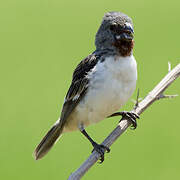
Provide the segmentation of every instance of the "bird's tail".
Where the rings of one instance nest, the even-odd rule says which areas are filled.
[[[59,122],[58,120],[58,122],[53,125],[53,126],[47,133],[36,148],[34,152],[34,155],[36,160],[40,159],[47,154],[57,140],[61,134],[62,133],[62,129],[63,129]]]

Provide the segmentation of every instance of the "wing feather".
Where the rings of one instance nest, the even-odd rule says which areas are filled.
[[[99,57],[94,54],[92,54],[90,55],[79,63],[79,64],[76,68],[73,74],[72,82],[65,98],[65,100],[61,114],[60,123],[61,126],[63,127],[68,117],[77,105],[82,98],[83,98],[87,91],[88,87],[89,80],[87,76],[88,72],[92,70],[97,63],[99,58]]]

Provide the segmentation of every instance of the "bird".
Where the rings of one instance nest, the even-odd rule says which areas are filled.
[[[139,118],[138,115],[132,112],[117,112],[128,100],[132,95],[136,88],[137,74],[137,64],[133,55],[134,41],[134,31],[132,19],[127,15],[121,12],[116,12],[114,11],[105,13],[100,26],[95,37],[95,42],[96,50],[81,61],[74,70],[71,84],[65,98],[60,117],[47,133],[36,148],[34,154],[36,160],[40,159],[46,155],[55,143],[61,136],[64,133],[70,132],[78,130],[89,140],[93,147],[93,151],[97,151],[100,155],[100,163],[104,162],[104,153],[111,150],[107,147],[94,141],[87,132],[85,128],[90,125],[98,122],[106,118],[120,115],[124,118],[128,118],[135,130],[137,124],[136,119]]]

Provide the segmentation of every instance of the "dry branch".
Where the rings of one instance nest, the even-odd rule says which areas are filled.
[[[168,64],[169,65],[169,69],[168,67],[169,72],[153,90],[136,106],[135,107],[135,108],[131,111],[136,113],[139,115],[148,107],[155,101],[164,98],[171,98],[177,96],[175,95],[165,95],[163,94],[165,90],[172,82],[180,76],[180,64],[178,64],[175,68],[171,70],[171,66],[172,65]],[[100,155],[98,152],[94,151],[82,165],[74,172],[69,176],[68,180],[79,180],[93,165],[97,162],[100,157]],[[110,147],[116,140],[131,124],[128,120],[124,119],[118,124],[118,125],[102,143],[104,145],[108,147]]]

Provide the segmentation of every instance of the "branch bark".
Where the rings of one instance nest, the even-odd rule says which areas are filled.
[[[131,111],[138,114],[139,116],[143,111],[144,113],[145,109],[149,107],[154,101],[169,97],[170,98],[171,98],[177,95],[165,95],[163,94],[164,92],[172,82],[180,76],[180,64],[179,64],[173,69],[171,71],[169,67],[169,72],[159,83],[152,91],[148,93],[148,95]],[[74,172],[69,176],[68,180],[79,180],[98,160],[100,158],[100,154],[98,152],[94,151],[82,165]],[[123,119],[118,125],[109,135],[102,143],[104,145],[108,147],[110,147],[117,139],[131,124],[127,119]]]

